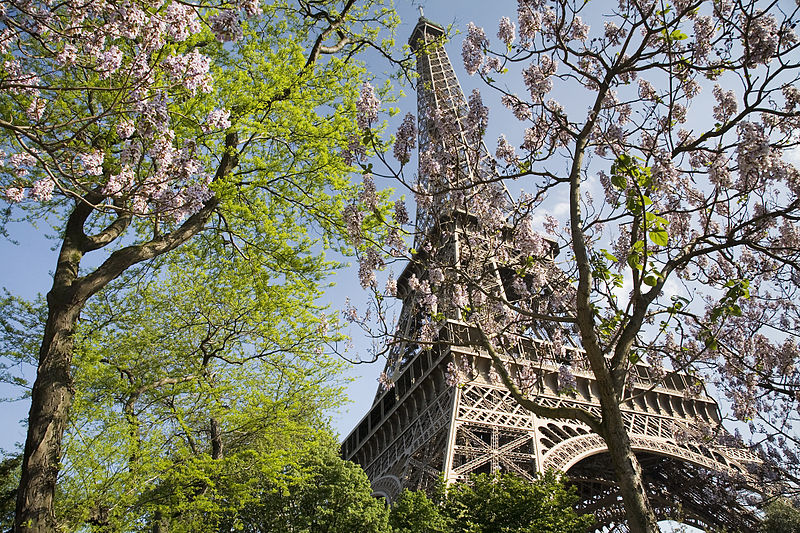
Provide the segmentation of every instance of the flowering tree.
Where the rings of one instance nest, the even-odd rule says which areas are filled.
[[[16,514],[16,531],[52,531],[54,491],[61,458],[61,440],[74,393],[71,367],[75,327],[86,301],[130,268],[172,251],[197,235],[253,260],[261,277],[280,276],[294,269],[312,285],[320,268],[308,267],[309,246],[285,246],[302,240],[302,225],[282,224],[294,220],[336,231],[340,205],[352,192],[347,180],[349,162],[339,154],[356,149],[354,107],[364,68],[352,59],[357,51],[379,44],[379,31],[395,24],[393,12],[376,3],[351,0],[324,4],[310,1],[260,3],[256,0],[238,2],[126,1],[72,1],[55,3],[24,0],[7,2],[0,9],[0,109],[0,147],[3,151],[0,187],[8,206],[3,210],[3,232],[9,221],[45,219],[56,226],[60,246],[37,363]]]
[[[446,307],[480,335],[476,342],[492,357],[496,374],[518,402],[540,416],[580,420],[606,441],[632,531],[659,531],[619,406],[646,391],[635,387],[637,364],[647,363],[650,389],[675,371],[699,378],[686,394],[701,392],[703,378],[727,395],[735,418],[750,423],[755,439],[764,438],[767,454],[796,465],[798,389],[797,306],[800,248],[800,173],[794,164],[800,139],[800,46],[794,30],[799,8],[779,2],[679,0],[670,4],[648,0],[624,0],[601,16],[592,4],[565,1],[519,0],[516,19],[500,18],[497,48],[493,48],[484,30],[470,24],[462,49],[465,69],[495,91],[525,131],[517,144],[500,135],[494,160],[483,164],[481,142],[489,118],[478,91],[474,91],[461,117],[423,117],[430,137],[468,136],[473,149],[459,153],[435,149],[421,153],[416,183],[404,176],[413,122],[403,122],[394,151],[401,167],[393,173],[414,190],[419,208],[416,227],[427,229],[422,216],[460,213],[474,225],[470,235],[455,236],[446,222],[418,238],[427,271],[406,281],[422,313],[418,339],[402,339],[429,345],[437,341]],[[534,336],[550,339],[551,357],[560,364],[558,383],[566,395],[574,386],[573,368],[583,360],[599,385],[600,413],[576,407],[549,407],[539,404],[524,372],[503,365],[503,347],[515,338]],[[380,263],[366,259],[361,283],[376,291],[379,315],[385,316],[385,295],[397,291],[394,280],[380,291],[370,273]],[[500,182],[519,182],[532,191],[509,199]],[[566,205],[566,220],[543,214],[559,200]],[[527,93],[517,94],[506,85],[518,70]],[[458,236],[463,256],[455,258],[444,250]],[[581,349],[581,357],[567,356],[571,343]],[[474,172],[486,163],[491,172]],[[602,21],[590,27],[583,19]]]

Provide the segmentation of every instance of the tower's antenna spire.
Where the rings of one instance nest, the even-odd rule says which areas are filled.
[[[419,6],[420,18],[424,17],[423,8],[422,6]]]

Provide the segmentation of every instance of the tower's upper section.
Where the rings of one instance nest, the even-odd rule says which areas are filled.
[[[428,193],[428,197],[418,197],[417,216],[417,236],[421,239],[435,223],[436,219],[454,208],[464,208],[464,195],[470,193],[470,187],[488,177],[491,170],[490,157],[481,139],[482,132],[478,128],[469,107],[444,46],[445,32],[443,27],[421,16],[409,40],[410,47],[416,53],[418,78],[417,88],[419,124],[419,186]]]

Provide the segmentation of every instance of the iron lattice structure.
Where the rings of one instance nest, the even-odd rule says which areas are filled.
[[[387,390],[380,386],[371,408],[342,444],[343,456],[360,464],[371,480],[374,493],[391,501],[405,488],[430,488],[443,476],[446,482],[466,479],[472,473],[511,472],[530,480],[548,468],[566,473],[579,489],[581,510],[596,514],[599,528],[624,521],[624,513],[603,440],[578,421],[539,418],[518,405],[494,374],[489,356],[476,347],[475,334],[461,319],[458,310],[444,303],[438,309],[447,318],[437,337],[442,341],[425,350],[415,342],[424,319],[407,284],[412,275],[423,281],[427,275],[425,252],[421,252],[400,277],[397,290],[404,303],[386,371],[394,386]],[[697,385],[695,379],[678,373],[656,382],[650,366],[636,365],[635,383],[630,398],[622,407],[633,447],[642,465],[649,496],[661,518],[677,518],[691,525],[721,527],[729,531],[755,531],[758,521],[732,494],[749,481],[748,466],[760,460],[747,450],[678,436],[692,436],[700,426],[717,426],[720,421],[717,403],[704,393],[687,395],[687,389]],[[422,186],[444,191],[426,207],[417,207],[417,244],[438,240],[435,249],[453,261],[468,261],[464,246],[475,226],[466,212],[443,210],[445,196],[479,183],[491,182],[493,163],[481,141],[472,142],[466,126],[467,104],[443,45],[444,29],[421,17],[409,42],[417,56],[420,153],[437,150],[451,158],[442,184],[427,183],[421,175]],[[558,394],[558,361],[545,355],[552,352],[545,333],[541,338],[522,339],[504,347],[504,357],[513,375],[534,371],[531,393],[542,405],[574,405],[600,415],[597,385],[577,346],[567,349],[567,358],[572,360],[577,386],[574,394]],[[459,387],[447,383],[448,365],[461,369],[463,379]],[[502,265],[492,264],[485,269],[495,272],[502,290]]]

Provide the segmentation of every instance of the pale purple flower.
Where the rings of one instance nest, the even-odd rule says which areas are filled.
[[[479,71],[483,58],[483,49],[489,44],[483,29],[470,22],[467,29],[467,36],[462,45],[462,58],[464,63],[465,69],[469,75],[473,75]]]
[[[383,372],[378,376],[378,381],[382,389],[386,391],[391,390],[394,386],[394,381],[385,373],[387,372]]]
[[[359,193],[359,199],[366,208],[371,211],[377,209],[378,201],[376,187],[371,173],[365,173],[363,176],[362,188]]]
[[[356,102],[356,108],[357,114],[356,118],[359,128],[363,130],[369,129],[372,123],[377,120],[381,102],[377,96],[374,87],[366,80],[362,85],[359,99]]]
[[[551,76],[555,74],[557,70],[558,63],[547,56],[542,56],[538,65],[532,64],[522,71],[523,80],[530,93],[533,100],[537,102],[542,101],[543,95],[552,90],[553,84]]]
[[[116,132],[118,136],[122,139],[128,139],[134,134],[135,130],[135,124],[133,120],[126,119],[120,122],[116,127]]]
[[[99,72],[99,77],[102,79],[109,77],[113,73],[121,66],[123,58],[123,52],[115,45],[111,45],[105,52],[101,53],[97,60],[96,67]]]
[[[385,289],[387,294],[393,297],[397,297],[397,280],[390,276],[386,282]]]
[[[588,34],[590,29],[589,25],[585,24],[582,20],[580,16],[575,16],[573,19],[570,27],[569,38],[577,40],[584,41],[588,38]]]
[[[35,200],[42,201],[48,201],[52,199],[53,192],[55,184],[51,178],[44,178],[33,183],[31,190],[31,195]]]
[[[184,41],[190,36],[198,32],[202,29],[199,18],[193,8],[182,3],[174,1],[169,4],[164,15],[164,20],[166,23],[167,35],[174,40],[180,42]]]
[[[714,85],[713,94],[717,102],[713,109],[713,115],[715,119],[721,123],[725,123],[729,119],[738,111],[738,105],[735,93],[732,90],[728,91],[723,90],[720,85]]]
[[[577,388],[577,380],[569,367],[565,365],[561,365],[559,368],[558,377],[558,392],[574,392]]]
[[[698,16],[695,20],[694,25],[695,41],[694,50],[695,60],[699,63],[705,62],[712,47],[711,42],[714,36],[715,31],[714,24],[710,16]]]
[[[211,85],[212,79],[209,71],[211,62],[210,58],[202,54],[198,50],[194,50],[187,55],[172,55],[165,59],[162,63],[166,72],[173,81],[182,83],[186,88],[193,95],[199,91],[203,93],[207,93],[211,91]]]
[[[747,31],[745,38],[745,45],[747,50],[746,57],[748,66],[754,66],[758,64],[765,64],[774,57],[777,51],[779,43],[778,25],[777,21],[773,15],[767,15],[758,11],[753,18],[747,18],[743,12],[740,16],[742,26],[746,27]]]
[[[498,32],[497,35],[500,40],[510,49],[516,37],[515,32],[515,26],[513,22],[509,18],[504,16],[500,19]]]
[[[225,130],[231,126],[230,117],[230,111],[225,109],[220,109],[216,108],[209,112],[205,125],[203,124],[202,128],[205,133],[209,133],[213,131]]]
[[[524,102],[514,95],[503,95],[500,102],[506,107],[512,110],[512,112],[518,120],[522,121],[531,119],[533,115],[529,105]]]
[[[641,78],[638,80],[639,90],[639,97],[645,100],[649,100],[654,101],[658,99],[658,95],[654,86],[648,81],[645,79]]]
[[[39,122],[43,118],[46,107],[46,101],[38,96],[32,99],[31,102],[26,111],[26,113],[29,119],[34,122]]]
[[[505,161],[509,164],[513,164],[517,159],[514,146],[509,143],[506,138],[504,134],[501,134],[498,139],[497,144],[496,157]]]
[[[533,229],[533,223],[529,216],[525,216],[519,223],[515,229],[514,234],[514,245],[525,257],[541,257],[545,256],[548,250],[547,242]]]
[[[488,122],[488,107],[484,106],[482,100],[480,92],[474,88],[468,100],[468,111],[466,123],[468,130],[476,132],[480,135],[486,129]]]
[[[614,22],[606,21],[604,24],[604,33],[607,40],[613,45],[617,45],[621,44],[622,40],[627,34],[627,30],[616,25]]]
[[[343,211],[343,220],[345,223],[345,229],[347,235],[354,245],[360,244],[362,239],[362,234],[361,225],[363,221],[364,215],[355,205],[348,205]]]
[[[459,372],[455,364],[452,361],[448,363],[447,368],[445,374],[445,382],[448,387],[453,387],[458,386],[459,382]]]
[[[104,152],[97,150],[93,150],[92,152],[79,154],[87,175],[102,175],[102,166],[105,158]]]
[[[395,222],[401,225],[409,223],[410,219],[404,201],[401,199],[396,200],[394,205],[395,217]]]
[[[18,203],[24,200],[25,196],[25,189],[18,187],[8,187],[5,191],[5,196],[7,200],[12,203]]]
[[[239,0],[237,4],[239,8],[244,10],[247,16],[251,18],[261,15],[263,11],[260,6],[260,0]]]
[[[77,57],[77,48],[73,45],[69,43],[65,43],[63,48],[56,56],[56,61],[60,64],[64,66],[70,66],[75,64]]]
[[[393,152],[395,159],[404,164],[408,162],[410,158],[411,151],[416,145],[416,139],[417,133],[415,116],[410,113],[407,113],[397,131]]]
[[[524,44],[528,44],[532,42],[537,33],[542,29],[542,14],[524,2],[519,2],[518,11],[518,15],[520,38]]]
[[[135,179],[135,175],[130,166],[124,165],[120,173],[111,175],[108,181],[101,192],[107,196],[116,196],[133,186]]]
[[[208,20],[212,31],[219,42],[234,42],[243,37],[243,32],[240,21],[238,11],[230,9],[222,9],[218,14],[211,16]]]

